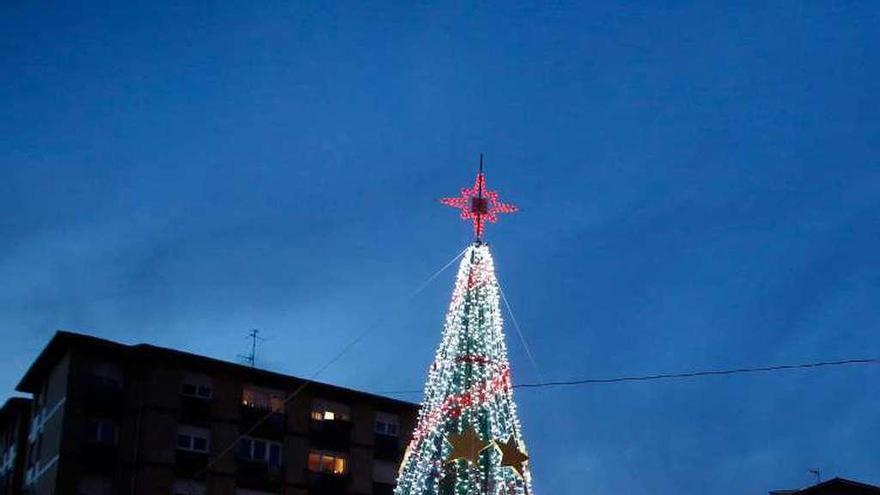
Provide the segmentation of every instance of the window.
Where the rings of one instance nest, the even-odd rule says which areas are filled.
[[[116,444],[118,432],[116,426],[112,421],[97,419],[86,419],[85,436],[86,441],[94,443],[109,444]]]
[[[171,491],[171,495],[206,495],[206,490],[205,486],[203,483],[192,481],[175,481],[172,486]]]
[[[16,447],[15,443],[11,443],[7,449],[3,452],[2,459],[0,459],[0,477],[8,471],[10,471],[13,469],[16,455]]]
[[[348,406],[338,403],[317,399],[313,401],[311,417],[313,420],[320,421],[350,421],[350,415]]]
[[[210,442],[210,433],[207,429],[184,426],[180,426],[177,435],[177,449],[179,450],[203,453],[208,453]]]
[[[394,436],[398,436],[399,432],[399,418],[395,415],[378,412],[376,417],[375,428],[375,433],[381,435]]]
[[[274,391],[262,389],[250,386],[244,386],[242,393],[242,405],[253,408],[279,413],[283,412],[284,406],[284,401],[282,393]]]
[[[239,442],[239,449],[238,456],[242,459],[260,462],[264,462],[272,466],[278,467],[281,466],[281,443],[248,437],[243,437]]]
[[[40,460],[40,442],[36,442],[28,448],[27,459],[27,463],[28,467],[32,467],[36,465]]]
[[[308,470],[315,472],[327,473],[337,475],[343,475],[347,473],[347,460],[342,454],[317,451],[310,451],[308,459]]]
[[[186,396],[207,399],[211,399],[213,394],[211,378],[209,376],[190,373],[186,373],[183,378],[181,385],[181,394]]]

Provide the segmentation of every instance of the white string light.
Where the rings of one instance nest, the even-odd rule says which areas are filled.
[[[461,261],[444,327],[441,341],[429,372],[417,426],[402,464],[395,495],[463,495],[480,494],[503,495],[527,495],[531,493],[530,473],[527,463],[521,467],[522,476],[514,469],[503,464],[501,453],[495,448],[486,448],[477,455],[475,464],[465,459],[449,460],[450,451],[449,436],[474,429],[482,442],[503,442],[512,436],[519,449],[526,452],[514,401],[500,305],[500,291],[488,245],[478,243],[469,247]]]

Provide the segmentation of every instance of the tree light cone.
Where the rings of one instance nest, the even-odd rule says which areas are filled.
[[[492,258],[488,246],[479,242],[469,247],[462,258],[444,325],[442,340],[430,369],[417,425],[400,469],[395,495],[531,495],[531,480],[527,454],[513,398],[510,370],[504,338],[498,286]],[[473,455],[461,455],[464,440],[474,445]]]

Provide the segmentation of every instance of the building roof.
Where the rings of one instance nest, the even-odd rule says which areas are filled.
[[[52,366],[73,348],[89,351],[103,351],[127,359],[145,358],[160,361],[165,360],[187,364],[193,367],[193,371],[203,371],[222,372],[242,377],[256,385],[274,386],[279,388],[292,389],[307,383],[309,387],[319,388],[322,392],[337,395],[354,395],[368,401],[402,409],[416,407],[414,403],[307,379],[243,365],[173,349],[144,344],[129,345],[74,332],[58,330],[31,365],[15,389],[21,392],[37,393],[42,378]]]
[[[810,495],[880,495],[880,487],[838,477],[833,478],[809,487],[797,490],[780,490],[769,492],[773,494]]]
[[[28,415],[30,411],[32,400],[28,398],[20,397],[10,397],[0,408],[0,425],[6,424],[13,417],[18,414],[24,414]]]
[[[129,346],[83,334],[58,330],[30,366],[15,389],[20,392],[38,393],[41,379],[69,350],[72,346],[92,347],[98,349],[102,348],[108,351],[120,351]]]

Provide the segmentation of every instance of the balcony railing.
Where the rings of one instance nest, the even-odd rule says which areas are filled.
[[[236,484],[240,487],[250,489],[259,490],[274,491],[284,483],[282,466],[272,465],[264,461],[237,458]]]
[[[81,391],[85,404],[86,409],[89,414],[105,417],[118,417],[124,410],[124,397],[123,390],[119,382],[110,382],[100,377],[86,376],[80,381],[81,387]]]
[[[310,441],[313,448],[324,450],[329,450],[341,452],[346,452],[350,450],[352,425],[351,421],[339,420],[318,420],[312,419],[310,423]]]
[[[346,492],[350,480],[348,474],[337,474],[322,472],[307,471],[307,483],[310,494],[319,495],[338,495]]]
[[[374,437],[374,458],[389,461],[399,461],[401,457],[401,450],[399,444],[399,438],[396,436],[377,434]]]
[[[204,426],[209,424],[211,420],[212,406],[212,401],[209,399],[184,395],[180,396],[180,418],[182,423],[199,426]]]
[[[197,479],[203,478],[205,474],[205,469],[208,463],[208,454],[200,452],[181,450],[177,449],[175,453],[175,462],[174,471],[179,477],[191,479],[199,475]]]
[[[274,412],[268,409],[242,404],[240,408],[240,425],[243,431],[249,431],[252,436],[270,439],[280,439],[284,437],[286,422],[286,415],[282,412]]]
[[[79,461],[84,472],[95,473],[115,473],[116,471],[118,458],[116,445],[108,443],[102,443],[84,442],[82,445],[81,455]]]

